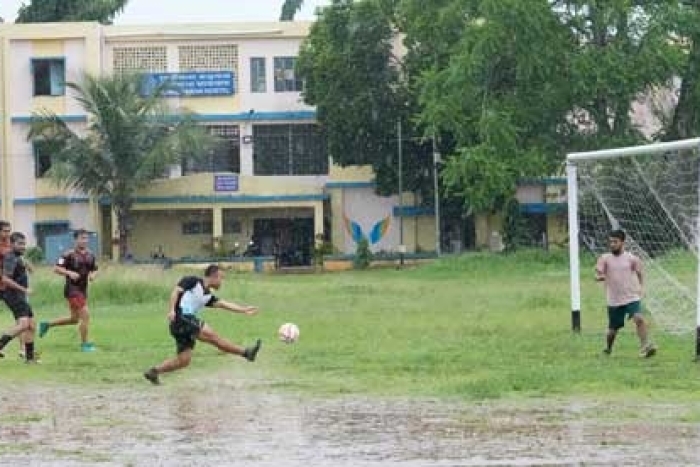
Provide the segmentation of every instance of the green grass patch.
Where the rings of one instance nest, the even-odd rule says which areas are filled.
[[[602,289],[584,274],[583,334],[573,335],[570,330],[568,267],[564,253],[524,252],[512,255],[471,254],[442,260],[413,270],[380,270],[312,275],[254,275],[230,273],[220,293],[222,297],[261,305],[261,314],[252,318],[213,310],[205,312],[205,319],[223,335],[246,345],[259,336],[265,341],[259,360],[254,364],[232,359],[203,344],[198,344],[191,369],[163,377],[167,384],[211,374],[244,379],[271,389],[325,395],[353,393],[394,396],[422,396],[468,399],[488,399],[510,397],[606,397],[689,400],[700,390],[697,365],[691,361],[694,343],[691,336],[672,336],[651,328],[661,351],[651,360],[638,359],[636,336],[628,325],[620,336],[613,356],[601,357],[606,321]],[[8,358],[0,362],[3,381],[47,381],[86,385],[123,385],[141,391],[149,389],[140,372],[174,353],[174,344],[168,333],[165,318],[169,293],[183,271],[106,266],[91,291],[92,337],[100,349],[94,354],[80,354],[75,327],[54,328],[39,343],[43,365],[27,367],[13,357],[18,349],[15,342],[8,347]],[[52,319],[66,313],[61,280],[47,269],[39,269],[32,278],[35,295],[30,298],[39,319]],[[276,328],[286,321],[300,325],[301,340],[288,346],[276,340]],[[10,326],[12,315],[5,309],[0,316],[0,326]]]

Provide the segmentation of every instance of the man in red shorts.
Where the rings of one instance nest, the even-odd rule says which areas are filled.
[[[97,270],[95,255],[88,249],[89,236],[86,230],[81,229],[74,232],[75,247],[67,251],[59,258],[54,268],[55,273],[65,276],[66,282],[64,289],[64,295],[68,302],[70,311],[70,316],[62,318],[49,322],[41,322],[39,326],[39,336],[44,337],[50,328],[56,326],[73,325],[79,323],[79,329],[81,341],[81,351],[86,352],[91,352],[95,350],[95,345],[88,340],[89,314],[87,302],[87,291],[89,282],[94,280]]]

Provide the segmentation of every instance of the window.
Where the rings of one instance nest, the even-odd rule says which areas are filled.
[[[195,220],[197,221],[190,221],[182,223],[182,235],[211,235],[213,232],[213,223],[210,221]]]
[[[238,234],[242,233],[242,224],[240,220],[231,218],[229,219],[224,218],[223,227],[223,234]]]
[[[250,59],[251,87],[251,93],[266,93],[266,59],[263,57],[254,57]]]
[[[182,171],[183,175],[188,175],[196,173],[206,173],[225,172],[240,173],[240,138],[239,127],[234,125],[210,125],[206,127],[211,134],[216,136],[220,140],[215,148],[209,154],[199,158],[185,160],[182,165]]]
[[[52,166],[52,154],[50,144],[44,141],[33,141],[33,149],[35,161],[35,178],[43,178]]]
[[[34,92],[34,96],[60,96],[65,94],[65,59],[50,59],[32,59],[32,65]]]
[[[130,47],[118,47],[114,48],[112,66],[115,74],[134,72],[163,72],[167,71],[167,48],[164,46],[138,46]]]
[[[184,45],[178,47],[178,63],[180,72],[205,71],[229,71],[236,72],[238,68],[238,46],[234,44],[219,44],[217,45]]]
[[[255,175],[327,175],[329,168],[325,136],[319,127],[314,124],[278,124],[276,125],[253,125],[253,132],[254,144],[253,148],[254,168]]]
[[[297,77],[295,69],[296,57],[274,57],[275,83],[275,92],[298,92],[302,91],[303,85],[302,80]]]

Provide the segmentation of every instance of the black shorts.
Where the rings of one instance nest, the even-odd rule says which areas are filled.
[[[176,343],[176,348],[178,354],[190,349],[194,349],[197,338],[205,323],[201,320],[193,316],[185,316],[179,315],[174,321],[170,323],[170,332]]]
[[[15,296],[8,294],[3,294],[2,299],[7,305],[13,313],[15,320],[17,320],[24,317],[29,318],[33,318],[33,312],[27,300],[23,297]]]

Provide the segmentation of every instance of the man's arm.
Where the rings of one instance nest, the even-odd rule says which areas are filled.
[[[17,259],[13,257],[5,257],[3,261],[3,269],[1,281],[7,286],[12,289],[17,290],[25,294],[30,294],[30,289],[22,286],[15,282],[11,277],[17,264]]]
[[[637,257],[635,257],[634,267],[634,271],[636,274],[640,287],[640,291],[643,296],[644,284],[644,278],[643,265],[641,261],[642,260]]]
[[[93,254],[92,258],[90,270],[88,277],[90,281],[94,281],[97,275],[98,267],[94,256]]]
[[[177,304],[178,298],[183,292],[184,294],[184,289],[177,284],[171,293],[169,304],[169,307],[167,315],[169,321],[174,321],[176,314],[175,308]]]
[[[604,282],[606,279],[605,271],[606,272],[605,258],[601,256],[598,260],[596,264],[595,271],[595,277],[596,281],[600,282]]]
[[[81,277],[77,272],[69,270],[65,267],[68,263],[68,259],[67,255],[62,255],[59,259],[57,263],[54,267],[54,272],[58,274],[69,278],[73,280],[77,280]]]
[[[215,308],[223,309],[229,311],[249,315],[255,315],[258,311],[258,307],[253,306],[249,305],[243,305],[232,302],[221,300],[216,300],[211,306]]]

